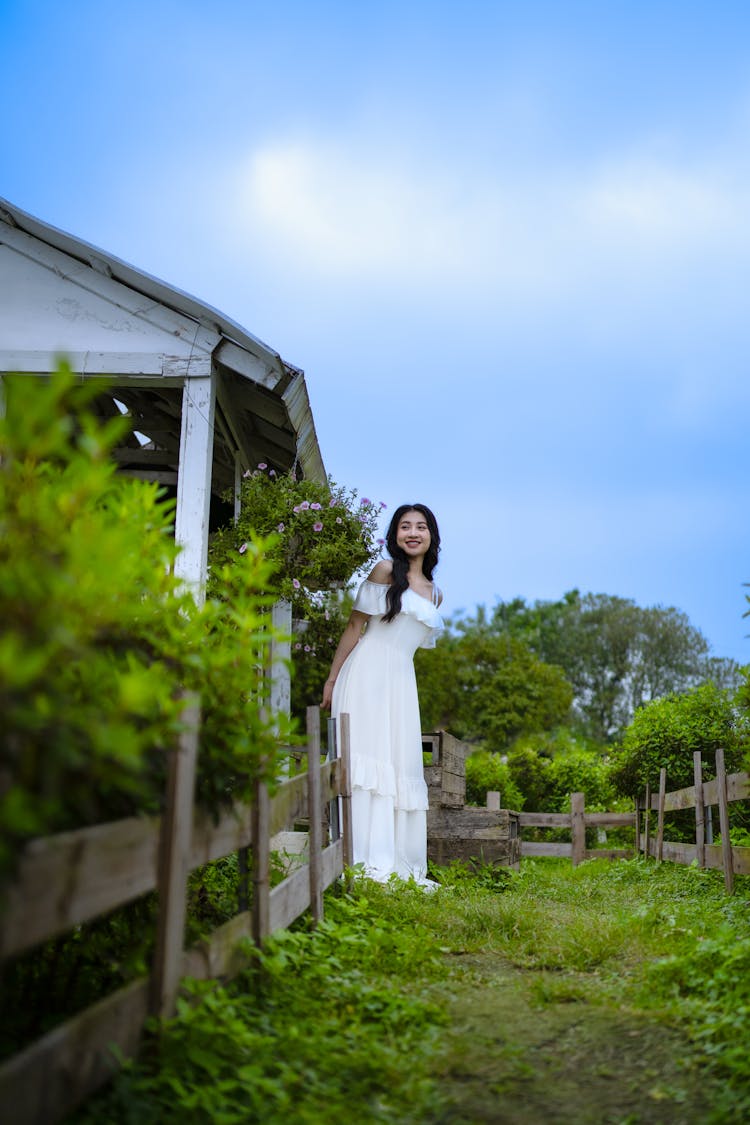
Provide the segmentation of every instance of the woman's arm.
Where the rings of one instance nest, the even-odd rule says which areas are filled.
[[[360,639],[364,627],[368,619],[367,615],[358,611],[353,611],[345,627],[333,658],[328,678],[324,684],[321,708],[330,709],[334,683],[343,664]]]

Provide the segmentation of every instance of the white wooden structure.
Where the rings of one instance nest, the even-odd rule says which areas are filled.
[[[121,402],[133,419],[133,433],[114,453],[123,472],[159,481],[177,491],[176,538],[182,547],[178,570],[200,598],[205,577],[211,510],[221,511],[221,495],[238,487],[243,471],[264,461],[280,472],[297,465],[301,475],[321,479],[325,477],[303,372],[282,360],[277,352],[211,307],[99,249],[44,223],[0,198],[0,374],[11,372],[48,375],[63,355],[83,379],[106,377],[113,391],[97,400],[102,415],[116,413]]]

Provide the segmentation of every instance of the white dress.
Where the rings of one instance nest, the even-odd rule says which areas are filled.
[[[413,655],[418,647],[432,648],[444,626],[437,609],[438,591],[434,585],[434,602],[408,588],[402,595],[401,611],[392,622],[383,622],[388,585],[365,580],[360,586],[353,608],[369,616],[366,630],[342,666],[334,686],[331,711],[337,720],[342,712],[350,714],[353,842],[354,864],[363,863],[368,875],[383,882],[392,874],[427,884],[426,830],[427,791],[423,770],[421,727]]]

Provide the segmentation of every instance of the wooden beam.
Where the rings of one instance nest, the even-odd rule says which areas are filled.
[[[586,839],[584,793],[571,793],[571,799],[572,860],[574,867],[585,859]]]
[[[718,791],[718,799],[720,822],[721,846],[726,891],[731,894],[734,888],[734,873],[728,811],[727,780],[724,751],[720,747],[716,752],[716,779]]]
[[[322,814],[320,776],[320,715],[318,706],[307,707],[306,716],[306,724],[308,748],[308,784],[310,905],[314,927],[322,919],[323,915],[321,854],[322,850]]]
[[[208,536],[213,450],[215,395],[215,380],[209,376],[189,377],[184,383],[175,536],[181,550],[175,562],[175,574],[188,584],[199,604],[204,601],[208,546]]]

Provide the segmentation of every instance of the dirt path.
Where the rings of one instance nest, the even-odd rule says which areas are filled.
[[[710,1092],[705,1078],[679,1064],[686,1056],[684,1037],[658,1020],[625,1010],[587,1003],[583,1001],[538,1003],[539,973],[519,972],[496,955],[467,957],[474,979],[458,986],[452,1005],[454,1021],[449,1032],[450,1049],[439,1079],[448,1107],[435,1121],[435,1125],[477,1125],[488,1122],[511,1125],[704,1125],[710,1118]]]

